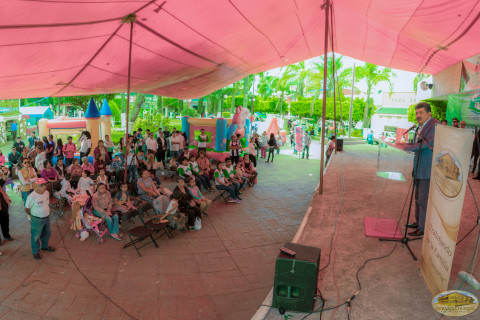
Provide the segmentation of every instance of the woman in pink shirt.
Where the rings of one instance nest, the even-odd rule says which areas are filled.
[[[63,153],[65,156],[65,163],[68,167],[69,166],[73,163],[74,155],[77,150],[75,145],[71,136],[68,137],[68,141],[63,147]]]
[[[5,157],[0,149],[0,166],[4,166],[5,164]]]
[[[88,162],[88,157],[86,156],[82,158],[82,164],[81,166],[84,171],[87,170],[92,174],[95,172],[95,169],[93,165]]]

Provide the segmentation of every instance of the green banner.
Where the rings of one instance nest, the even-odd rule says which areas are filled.
[[[453,94],[449,95],[448,101],[446,118],[449,124],[451,124],[454,117],[458,119],[459,121],[464,120],[468,125],[473,126],[480,126],[480,91],[470,91],[457,94]]]

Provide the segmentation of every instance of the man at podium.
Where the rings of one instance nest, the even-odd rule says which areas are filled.
[[[413,174],[415,193],[415,222],[406,226],[415,230],[408,234],[412,236],[423,236],[424,232],[429,192],[434,141],[435,131],[435,126],[439,121],[431,117],[431,106],[425,102],[420,102],[415,107],[416,118],[418,125],[415,130],[415,134],[413,143],[395,143],[396,146],[405,150],[414,152]]]

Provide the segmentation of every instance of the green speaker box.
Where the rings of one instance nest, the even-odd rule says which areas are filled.
[[[319,248],[292,243],[288,242],[283,246],[295,252],[295,256],[290,256],[280,251],[276,261],[272,307],[279,309],[283,309],[289,311],[308,312],[312,312],[315,304],[315,298],[321,250]]]

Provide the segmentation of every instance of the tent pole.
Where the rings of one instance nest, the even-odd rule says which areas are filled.
[[[128,182],[127,181],[128,165],[126,164],[129,148],[128,140],[129,124],[129,108],[130,104],[131,82],[131,69],[132,51],[133,31],[134,23],[136,19],[136,14],[130,14],[122,19],[122,22],[130,23],[130,33],[129,46],[128,67],[127,90],[127,94],[126,117],[126,128],[124,141],[125,149],[125,162],[124,179],[124,183]]]
[[[328,67],[327,65],[328,61],[327,57],[328,53],[328,46],[329,24],[329,16],[330,2],[331,1],[327,0],[324,6],[325,12],[325,24],[324,47],[324,67],[323,86],[322,117],[321,142],[321,150],[320,173],[320,177],[319,194],[323,194],[324,176],[323,171],[324,173],[324,162],[325,132],[326,108],[326,95],[327,73]]]
[[[353,70],[351,92],[351,98],[349,116],[349,121],[348,134],[348,138],[352,137],[351,136],[352,128],[352,123],[353,105],[353,95],[355,79],[355,62],[353,65]]]
[[[336,91],[335,66],[336,62],[335,61],[335,55],[333,49],[333,41],[332,43],[332,74],[333,84],[333,88],[334,116],[334,132],[335,138],[338,138],[337,137],[337,133],[336,114]],[[335,154],[337,151],[337,139],[336,139],[335,140]]]

